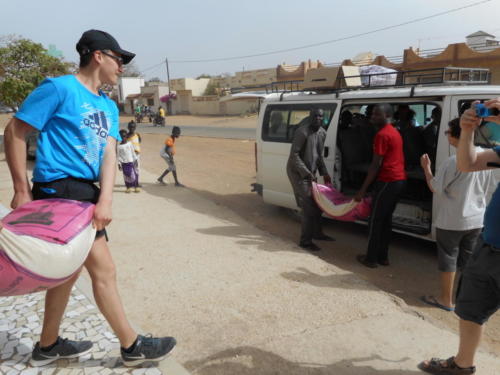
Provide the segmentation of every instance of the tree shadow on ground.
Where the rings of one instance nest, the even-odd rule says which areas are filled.
[[[423,373],[417,370],[401,370],[401,363],[406,362],[410,358],[404,358],[396,360],[389,360],[376,355],[368,357],[347,359],[327,365],[314,363],[307,363],[290,361],[276,354],[249,346],[245,346],[226,350],[199,360],[192,360],[183,364],[194,375],[275,375],[279,374],[294,375],[372,375],[376,374],[385,375],[419,375]],[[379,370],[365,363],[373,361],[384,362],[384,366],[392,369]]]

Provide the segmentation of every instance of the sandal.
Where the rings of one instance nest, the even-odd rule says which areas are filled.
[[[418,366],[418,368],[423,371],[435,375],[467,375],[474,374],[476,370],[475,366],[470,367],[466,368],[461,368],[455,363],[454,358],[456,357],[451,357],[445,360],[437,358],[433,358],[429,361],[427,365],[422,361]]]
[[[454,307],[450,307],[440,304],[434,296],[423,296],[419,299],[423,302],[431,306],[439,308],[448,312],[452,312],[456,309]]]

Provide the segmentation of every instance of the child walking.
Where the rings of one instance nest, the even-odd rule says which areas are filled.
[[[178,180],[176,168],[173,156],[174,156],[175,152],[175,140],[180,136],[181,132],[180,128],[174,125],[171,136],[167,138],[165,142],[165,146],[160,150],[160,156],[168,163],[168,167],[157,180],[161,185],[167,185],[162,179],[171,171],[175,181],[175,186],[180,187],[185,187]]]
[[[117,146],[117,151],[118,165],[119,169],[123,172],[124,180],[126,187],[126,193],[131,193],[133,188],[136,193],[140,193],[140,189],[138,186],[138,159],[134,149],[133,143],[129,142],[127,130],[123,129],[119,131],[119,132],[122,139],[121,143]]]

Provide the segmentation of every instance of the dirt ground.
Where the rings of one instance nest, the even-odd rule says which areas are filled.
[[[255,180],[254,142],[246,140],[232,140],[181,136],[176,143],[177,147],[176,162],[180,181],[193,191],[219,205],[226,206],[257,227],[279,237],[296,241],[300,230],[296,215],[287,210],[264,203],[259,195],[250,191],[250,186]],[[391,246],[391,266],[372,270],[359,266],[355,260],[355,255],[365,251],[366,243],[366,228],[358,225],[329,221],[326,226],[327,232],[338,239],[335,243],[327,245],[318,255],[322,260],[347,270],[354,272],[383,290],[404,299],[407,304],[431,317],[439,324],[453,331],[457,332],[458,320],[454,314],[425,306],[419,301],[420,295],[437,293],[438,277],[436,266],[435,247],[433,243],[395,234]],[[256,117],[243,117],[169,116],[169,123],[186,126],[193,125],[239,127],[255,127]],[[153,134],[142,134],[143,142],[142,146],[141,167],[159,176],[166,166],[164,160],[160,158],[159,151],[164,141],[165,135]],[[496,314],[489,322],[485,334],[484,349],[500,353],[500,314]],[[0,115],[0,130],[3,129],[10,115]],[[128,122],[131,117],[121,117],[120,122]],[[167,182],[172,183],[172,176],[167,176]]]
[[[250,191],[251,185],[255,180],[254,142],[245,140],[231,140],[181,136],[176,143],[177,150],[176,161],[180,181],[193,191],[219,204],[229,208],[259,228],[282,238],[297,241],[300,229],[300,225],[295,214],[288,210],[263,203],[261,197]],[[406,303],[436,320],[438,324],[456,332],[459,323],[456,315],[425,306],[419,299],[423,294],[437,294],[438,277],[436,266],[435,245],[430,242],[396,234],[393,240],[391,258],[391,266],[373,270],[358,266],[354,258],[356,254],[365,252],[366,243],[366,228],[359,225],[329,221],[327,225],[328,233],[335,236],[338,240],[332,245],[326,246],[318,256],[327,262],[356,273],[385,291],[403,298]],[[158,154],[164,140],[164,135],[143,134],[143,140],[141,162],[142,168],[159,175],[167,167]],[[486,330],[484,342],[485,349],[500,353],[500,315],[496,314],[490,321]],[[167,182],[173,183],[172,176],[167,176]]]

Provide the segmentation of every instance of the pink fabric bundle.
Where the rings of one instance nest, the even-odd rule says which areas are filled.
[[[51,288],[64,282],[80,269],[88,254],[95,238],[95,230],[92,226],[94,205],[90,203],[59,199],[50,199],[29,202],[6,215],[1,221],[2,227],[0,231],[0,296],[10,296],[31,293]]]
[[[322,211],[331,218],[342,221],[353,221],[367,219],[371,212],[371,198],[363,198],[362,202],[357,202],[353,199],[345,196],[331,186],[319,184],[314,182],[312,184],[312,191],[314,199]]]

